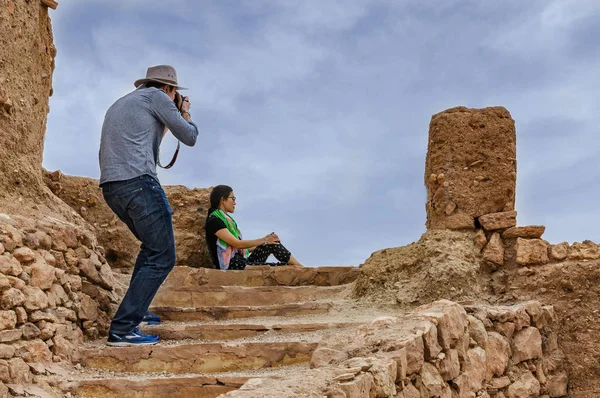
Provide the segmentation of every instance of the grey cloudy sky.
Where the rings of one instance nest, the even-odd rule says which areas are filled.
[[[191,88],[192,114],[202,131],[195,148],[184,148],[174,169],[160,172],[161,183],[203,187],[224,183],[232,186],[238,199],[236,217],[246,238],[254,238],[275,230],[295,255],[309,265],[359,265],[376,249],[405,245],[417,239],[424,230],[426,196],[423,175],[430,115],[454,106],[480,107],[502,105],[510,111],[517,124],[518,162],[517,212],[519,225],[542,224],[548,227],[544,237],[554,243],[562,241],[600,240],[598,194],[600,190],[600,141],[598,137],[600,94],[600,2],[596,0],[426,0],[174,0],[170,1],[114,0],[61,1],[58,10],[51,12],[58,51],[45,148],[44,167],[66,173],[99,178],[97,155],[103,115],[112,102],[133,89],[133,81],[144,76],[147,66],[169,62],[177,68],[181,83]],[[165,164],[176,145],[172,136],[162,144]]]

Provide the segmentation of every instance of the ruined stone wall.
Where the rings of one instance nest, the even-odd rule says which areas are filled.
[[[311,364],[313,370],[280,380],[250,379],[240,390],[228,393],[226,397],[254,398],[271,396],[286,397],[304,397],[355,398],[386,397],[407,398],[434,397],[449,398],[460,397],[515,398],[560,397],[566,396],[568,379],[563,367],[564,356],[558,345],[554,329],[556,321],[552,307],[529,302],[513,306],[488,306],[468,305],[464,307],[450,301],[440,301],[419,308],[412,314],[400,318],[388,317],[374,321],[371,325],[359,327],[354,334],[340,333],[323,340],[313,354]]]
[[[96,179],[84,177],[67,176],[58,171],[51,172],[44,171],[44,180],[46,184],[56,196],[66,203],[88,223],[90,228],[97,237],[99,245],[103,247],[106,252],[106,258],[112,268],[122,268],[124,272],[128,272],[134,265],[140,244],[127,227],[111,210],[104,200]],[[196,268],[213,268],[205,241],[204,225],[209,205],[210,188],[201,188],[189,189],[183,186],[165,186],[164,189],[174,213],[173,218],[177,255],[177,265],[184,265]]]
[[[81,228],[49,217],[35,220],[17,216],[11,217],[0,213],[0,394],[7,391],[6,384],[12,387],[33,382],[39,385],[45,383],[37,377],[54,371],[53,363],[64,361],[68,364],[77,358],[77,349],[86,338],[93,339],[107,332],[111,316],[116,309],[116,304],[123,293],[123,287],[117,287],[110,268],[106,262],[94,236]]]
[[[427,201],[426,205],[427,217],[426,225],[428,229],[474,229],[476,218],[486,214],[514,210],[516,183],[516,135],[514,122],[509,112],[504,107],[493,107],[481,109],[470,109],[463,107],[456,107],[434,115],[430,124],[428,149],[425,168],[425,184],[427,188]]]

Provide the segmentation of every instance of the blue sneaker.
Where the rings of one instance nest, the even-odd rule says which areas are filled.
[[[161,318],[158,316],[148,311],[147,311],[142,320],[142,323],[146,323],[148,325],[157,325],[161,323]]]
[[[107,341],[107,345],[111,346],[122,347],[130,346],[147,345],[151,345],[155,344],[159,342],[159,336],[148,335],[141,332],[136,327],[133,331],[125,335],[119,336],[113,333],[110,333]]]

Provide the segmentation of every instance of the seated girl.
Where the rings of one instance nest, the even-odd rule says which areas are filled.
[[[235,211],[236,199],[231,187],[224,185],[218,185],[213,188],[210,195],[210,207],[205,226],[206,240],[213,264],[220,269],[242,270],[248,265],[255,265],[264,264],[271,253],[280,263],[273,265],[285,265],[302,266],[280,242],[279,237],[273,232],[262,238],[250,240],[244,240],[236,223],[230,214]]]

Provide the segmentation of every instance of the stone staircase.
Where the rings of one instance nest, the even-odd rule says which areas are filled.
[[[145,332],[160,335],[162,342],[153,346],[116,348],[106,346],[104,340],[88,343],[81,351],[80,370],[73,372],[69,386],[72,395],[83,397],[215,397],[238,388],[251,377],[276,378],[307,369],[312,353],[323,336],[343,328],[354,328],[373,319],[380,314],[372,308],[362,308],[348,298],[348,284],[357,277],[359,270],[353,267],[328,267],[299,269],[288,267],[251,267],[243,271],[225,271],[176,267],[153,301],[152,311],[161,316],[164,322],[160,325],[142,327]]]

